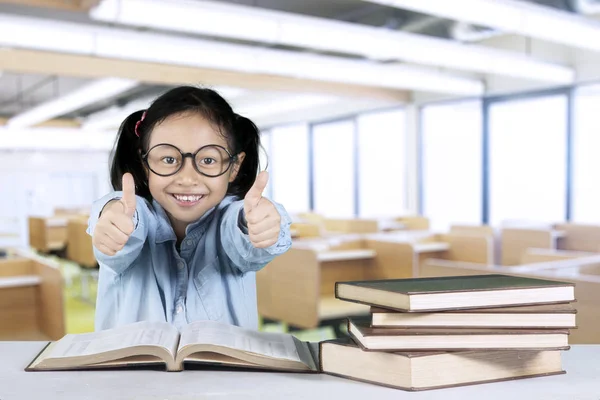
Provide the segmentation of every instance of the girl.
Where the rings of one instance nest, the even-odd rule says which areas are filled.
[[[222,321],[244,327],[257,328],[255,273],[291,246],[290,219],[283,207],[261,196],[269,178],[265,171],[256,176],[259,166],[259,131],[251,121],[234,113],[229,104],[214,90],[180,86],[162,95],[147,110],[133,113],[121,124],[111,167],[111,183],[116,192],[110,193],[93,204],[87,232],[91,235],[95,254],[100,266],[95,328],[101,330],[138,321],[167,321],[179,328],[192,321],[207,319]]]

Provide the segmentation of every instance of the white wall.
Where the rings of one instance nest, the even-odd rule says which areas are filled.
[[[0,196],[0,234],[19,235],[16,239],[9,236],[0,236],[0,245],[26,245],[28,241],[27,215],[37,215],[48,216],[53,214],[55,208],[89,208],[92,202],[110,191],[108,165],[109,151],[63,151],[41,150],[0,150],[0,184],[2,196]]]

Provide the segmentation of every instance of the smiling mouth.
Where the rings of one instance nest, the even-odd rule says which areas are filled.
[[[204,199],[205,195],[190,195],[176,194],[172,194],[172,195],[178,202],[186,204],[193,204],[199,202],[203,197]]]

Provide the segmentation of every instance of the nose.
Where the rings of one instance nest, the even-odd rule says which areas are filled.
[[[189,186],[193,186],[198,185],[201,178],[201,176],[195,169],[193,165],[193,158],[189,157],[185,157],[183,161],[183,165],[180,171],[176,174],[177,178],[177,184],[182,185]]]

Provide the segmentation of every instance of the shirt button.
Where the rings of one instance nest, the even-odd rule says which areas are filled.
[[[183,307],[180,305],[178,305],[176,309],[176,314],[180,314],[183,310]]]
[[[193,243],[192,242],[191,240],[186,240],[185,244],[186,244],[187,247],[191,247]]]
[[[180,268],[180,270],[184,268],[185,267],[185,263],[182,261],[178,261],[177,266],[179,270]]]

